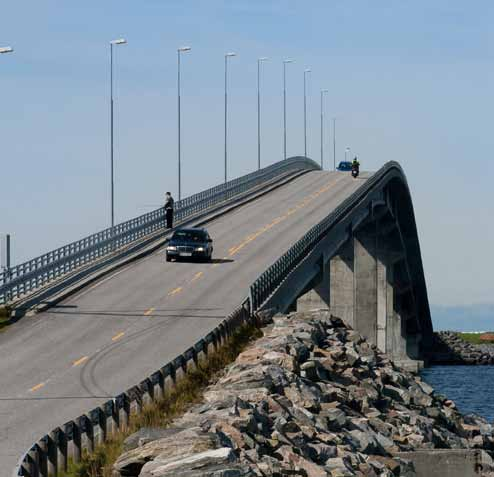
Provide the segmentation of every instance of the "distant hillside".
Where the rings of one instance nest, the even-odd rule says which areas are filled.
[[[447,306],[431,305],[431,312],[434,330],[477,331],[494,331],[494,304],[485,304],[481,305]]]

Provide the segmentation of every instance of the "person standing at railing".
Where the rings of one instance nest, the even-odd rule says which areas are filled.
[[[170,192],[166,192],[165,199],[165,203],[164,207],[165,211],[166,227],[167,228],[171,229],[173,226],[174,204],[174,200]]]

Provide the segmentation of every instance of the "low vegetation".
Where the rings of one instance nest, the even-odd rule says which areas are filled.
[[[4,330],[10,323],[10,314],[11,312],[9,308],[2,306],[0,306],[0,332]]]
[[[69,470],[61,477],[111,477],[113,464],[123,451],[124,440],[131,434],[143,427],[166,427],[177,417],[184,413],[191,405],[200,402],[205,388],[223,371],[226,366],[234,361],[237,356],[247,345],[251,341],[261,335],[260,330],[252,325],[241,327],[233,336],[228,344],[199,364],[198,368],[190,372],[178,383],[176,387],[165,395],[163,399],[146,407],[141,414],[132,416],[129,427],[126,431],[117,433],[114,437],[96,449],[94,453],[85,455],[80,463],[69,465]]]
[[[494,332],[488,332],[484,333],[458,333],[461,339],[467,342],[474,344],[485,344],[494,343]]]

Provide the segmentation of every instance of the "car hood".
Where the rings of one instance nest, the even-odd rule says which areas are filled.
[[[170,240],[168,244],[170,246],[179,246],[198,247],[203,247],[207,246],[207,242],[193,242],[178,240]]]

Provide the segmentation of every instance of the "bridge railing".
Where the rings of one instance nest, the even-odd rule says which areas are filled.
[[[387,173],[393,169],[403,170],[398,162],[390,161],[369,178],[360,188],[347,198],[338,206],[324,219],[314,226],[285,253],[264,272],[259,277],[251,286],[250,291],[250,297],[253,312],[259,310],[266,301],[275,291],[294,269],[307,256],[309,252],[327,233],[330,228],[342,217],[349,212],[353,205],[370,192],[375,186]]]
[[[240,326],[254,323],[250,310],[249,300],[247,299],[237,309],[203,338],[174,359],[167,363],[147,377],[143,381],[86,413],[54,429],[33,444],[21,459],[12,473],[12,477],[54,477],[64,474],[70,465],[79,463],[86,453],[90,453],[117,433],[128,430],[132,417],[138,415],[150,404],[161,400],[192,370],[196,368],[202,360],[206,359],[226,344]]]
[[[0,305],[26,296],[42,287],[100,259],[118,253],[131,244],[143,238],[165,230],[165,220],[164,207],[158,209],[99,232],[22,263],[7,270],[0,271]],[[180,224],[200,213],[249,191],[278,177],[296,170],[311,170],[320,168],[315,162],[305,157],[293,157],[201,192],[176,202],[175,209],[175,223]]]
[[[260,276],[250,287],[250,295],[237,310],[193,346],[132,388],[79,417],[55,429],[35,443],[21,459],[13,473],[13,477],[26,477],[51,475],[56,476],[64,472],[69,462],[78,463],[86,452],[90,453],[100,444],[104,442],[117,432],[128,429],[130,416],[141,412],[146,405],[163,398],[164,393],[175,386],[186,373],[197,365],[199,361],[225,344],[232,335],[242,324],[251,323],[259,310],[269,297],[297,266],[337,220],[349,212],[352,206],[365,196],[392,169],[402,170],[397,162],[389,162],[370,178],[327,217],[311,229],[292,247]],[[307,165],[311,168],[312,161]]]

